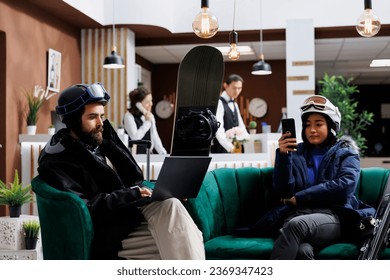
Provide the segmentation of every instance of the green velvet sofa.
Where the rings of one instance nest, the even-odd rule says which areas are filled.
[[[90,250],[94,235],[91,217],[87,206],[83,200],[73,193],[60,191],[48,185],[38,176],[32,179],[31,185],[36,197],[41,228],[41,232],[43,256],[44,260],[85,260],[90,258]]]
[[[91,217],[87,206],[83,200],[76,195],[70,192],[62,191],[56,189],[45,182],[37,175],[31,182],[36,198],[41,229],[43,256],[44,260],[85,260],[90,259],[92,253],[90,253],[94,235],[94,231]],[[150,188],[154,188],[154,183],[146,181],[142,183]]]
[[[203,234],[207,259],[269,259],[274,242],[273,238],[240,237],[234,234],[234,228],[250,225],[257,221],[260,214],[266,212],[271,206],[271,192],[273,167],[264,168],[245,167],[236,169],[230,168],[222,168],[209,171],[206,175],[197,198],[186,201],[186,207]],[[379,204],[380,198],[390,173],[387,168],[362,168],[356,194],[361,200],[375,207]],[[357,259],[359,254],[360,246],[350,243],[337,243],[323,249],[317,254],[316,259]],[[379,259],[390,259],[390,247],[380,253]]]

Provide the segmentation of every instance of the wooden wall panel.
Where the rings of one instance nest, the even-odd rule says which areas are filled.
[[[111,97],[110,101],[106,107],[106,117],[111,121],[115,123],[115,128],[122,123],[123,116],[126,110],[127,105],[126,102],[126,67],[123,69],[107,69],[103,68],[104,58],[111,53],[113,41],[113,31],[111,27],[106,29],[84,29],[81,34],[82,62],[82,82],[89,84],[97,82],[101,82],[109,93]],[[127,36],[128,29],[124,28],[115,28],[116,38],[115,44],[116,44],[118,54],[121,55],[126,63],[126,48]]]

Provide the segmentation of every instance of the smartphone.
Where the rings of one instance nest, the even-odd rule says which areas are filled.
[[[283,134],[289,132],[291,133],[291,137],[290,135],[289,138],[296,138],[295,122],[293,118],[289,118],[285,119],[282,119],[282,132]]]

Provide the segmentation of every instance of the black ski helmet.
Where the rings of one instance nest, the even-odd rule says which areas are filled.
[[[84,106],[89,103],[93,103],[96,102],[101,103],[104,107],[108,102],[110,96],[105,89],[101,83],[95,83],[91,85],[85,84],[77,84],[69,87],[63,91],[62,91],[58,100],[58,104],[56,107],[56,113],[60,116],[63,123],[69,128],[78,128],[81,124],[81,117],[84,112]]]
[[[58,104],[56,107],[56,112],[59,116],[63,117],[67,115],[80,110],[85,105],[89,103],[98,102],[104,106],[109,102],[110,96],[101,83],[95,83],[90,85],[86,84],[77,84],[69,87],[63,91],[61,93],[58,100]]]

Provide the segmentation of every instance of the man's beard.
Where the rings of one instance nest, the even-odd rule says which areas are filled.
[[[94,148],[102,144],[103,140],[103,128],[101,127],[97,128],[96,128],[89,131],[85,131],[82,129],[77,129],[76,134],[82,142],[93,148]]]

